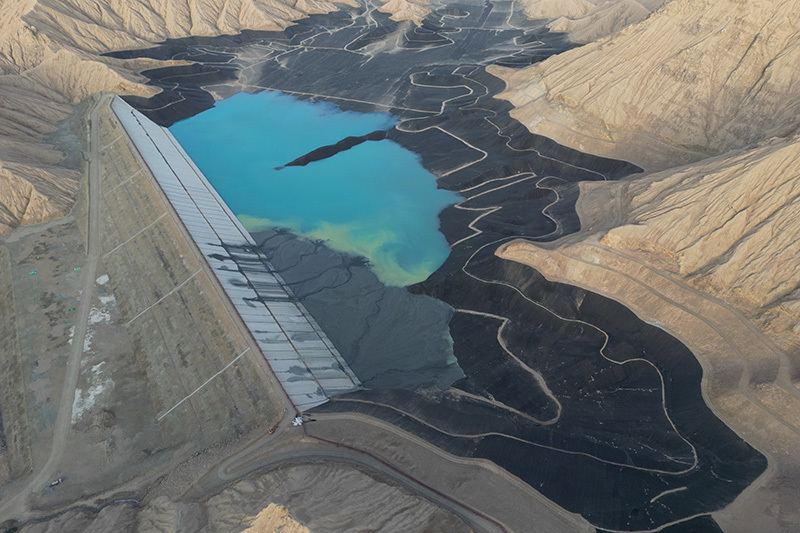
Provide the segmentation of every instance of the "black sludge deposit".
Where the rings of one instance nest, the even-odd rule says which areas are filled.
[[[388,138],[388,133],[382,129],[362,136],[351,136],[345,138],[333,145],[325,146],[316,149],[284,165],[284,167],[293,166],[305,166],[312,162],[328,158],[368,141],[376,141],[383,140]]]
[[[580,228],[574,208],[579,180],[615,180],[641,170],[631,164],[581,153],[529,132],[509,115],[510,103],[493,98],[505,85],[485,71],[486,65],[524,66],[572,46],[564,36],[546,32],[515,12],[513,1],[440,4],[419,28],[371,10],[343,8],[335,13],[311,16],[283,32],[247,32],[237,36],[186,39],[116,56],[189,59],[196,64],[152,70],[146,73],[164,92],[149,100],[127,98],[154,121],[167,125],[212,106],[212,94],[227,96],[243,90],[276,89],[362,111],[391,111],[401,122],[385,136],[420,154],[424,165],[439,176],[439,187],[459,192],[465,200],[440,214],[442,229],[452,248],[446,263],[425,282],[407,289],[381,286],[362,259],[347,256],[279,230],[257,235],[263,249],[369,389],[321,405],[317,411],[357,411],[387,420],[454,454],[490,459],[570,511],[580,513],[602,530],[650,529],[694,516],[685,526],[710,531],[717,527],[708,514],[728,504],[766,468],[766,461],[712,414],[701,398],[701,367],[687,348],[666,333],[643,322],[623,306],[584,290],[545,281],[534,269],[495,257],[497,246],[516,237],[550,241]],[[309,164],[369,139],[355,138],[315,150],[293,163]]]

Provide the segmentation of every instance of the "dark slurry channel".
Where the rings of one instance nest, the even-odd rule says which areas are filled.
[[[492,460],[561,506],[608,530],[643,530],[677,522],[673,530],[714,531],[716,524],[708,514],[728,504],[766,468],[766,460],[715,417],[701,398],[701,368],[687,347],[659,329],[644,323],[622,305],[575,287],[545,281],[534,269],[496,258],[496,247],[516,237],[550,241],[580,229],[574,208],[579,180],[616,180],[641,170],[630,164],[582,153],[530,133],[509,115],[511,105],[494,97],[504,84],[486,72],[486,65],[524,66],[572,46],[563,35],[551,34],[525,19],[510,0],[439,5],[420,27],[395,21],[369,7],[311,16],[283,32],[247,32],[239,36],[172,41],[148,50],[115,54],[120,57],[183,58],[199,64],[148,71],[151,83],[166,90],[152,100],[128,99],[160,124],[169,124],[210,107],[214,99],[245,91],[275,89],[361,111],[390,111],[401,119],[386,137],[421,155],[424,166],[439,177],[439,187],[460,193],[464,200],[440,213],[441,227],[452,250],[446,262],[424,282],[406,289],[383,287],[362,260],[331,251],[322,243],[302,240],[282,230],[259,233],[260,246],[369,389],[334,399],[316,411],[355,411],[387,420],[454,454]],[[315,158],[329,156],[359,140],[343,140],[299,158],[313,169]]]

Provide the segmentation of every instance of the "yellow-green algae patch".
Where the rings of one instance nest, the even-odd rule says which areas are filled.
[[[442,263],[432,260],[427,264],[419,264],[414,268],[406,268],[399,265],[396,256],[383,248],[396,241],[398,236],[389,230],[371,231],[367,228],[360,228],[353,224],[338,225],[322,222],[314,229],[297,233],[306,238],[323,240],[331,249],[365,257],[369,260],[369,264],[372,270],[384,284],[391,286],[407,286],[424,280]],[[238,217],[248,231],[255,232],[271,228],[287,228],[293,230],[298,225],[288,221],[275,221],[268,219],[242,215]]]

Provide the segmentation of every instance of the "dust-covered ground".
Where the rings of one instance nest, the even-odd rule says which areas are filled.
[[[467,532],[471,530],[462,520],[391,483],[376,478],[356,468],[338,464],[309,463],[286,466],[264,473],[257,474],[237,482],[203,501],[176,502],[162,495],[143,505],[133,501],[123,501],[101,508],[83,508],[70,511],[42,522],[28,524],[20,531],[34,533],[52,533],[70,531],[111,531],[128,532],[185,531],[264,532],[268,531],[299,532],[383,531],[404,532]]]

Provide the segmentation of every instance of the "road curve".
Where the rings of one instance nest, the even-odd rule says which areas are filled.
[[[304,426],[303,430],[297,429],[295,435],[284,431],[282,438],[268,442],[267,436],[254,442],[245,449],[229,457],[217,465],[183,494],[191,497],[210,493],[253,472],[271,470],[287,464],[319,461],[347,464],[391,480],[409,492],[453,513],[470,525],[476,531],[491,533],[504,533],[512,530],[500,522],[418,480],[370,453],[308,434]]]

